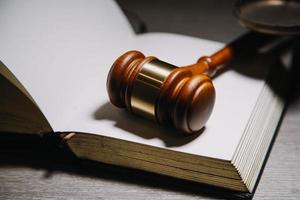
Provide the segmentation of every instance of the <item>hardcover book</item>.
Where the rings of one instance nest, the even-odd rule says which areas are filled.
[[[7,1],[0,8],[0,60],[0,131],[24,134],[36,134],[40,135],[62,133],[67,146],[78,158],[90,160],[147,171],[242,192],[251,193],[254,189],[264,161],[284,109],[288,72],[291,65],[291,55],[288,48],[279,48],[277,44],[267,46],[229,66],[228,70],[216,76],[213,80],[217,95],[214,109],[211,117],[202,132],[193,136],[184,136],[173,129],[165,128],[152,122],[130,114],[111,105],[106,90],[106,79],[111,65],[118,56],[128,50],[137,49],[148,55],[157,55],[160,59],[179,66],[194,62],[201,56],[210,55],[224,46],[225,44],[197,38],[167,33],[150,33],[136,35],[119,7],[113,1],[75,1],[71,4],[67,1],[51,2],[29,0],[23,2]]]

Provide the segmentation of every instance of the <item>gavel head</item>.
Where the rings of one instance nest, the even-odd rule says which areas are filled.
[[[193,74],[189,67],[179,68],[170,64],[163,62],[152,56],[146,57],[140,52],[136,51],[129,51],[118,58],[112,66],[107,79],[107,89],[111,103],[118,107],[125,108],[134,113],[154,120],[161,124],[174,127],[184,133],[189,134],[199,132],[203,127],[207,121],[212,111],[215,100],[215,91],[211,79],[207,76],[203,74]]]

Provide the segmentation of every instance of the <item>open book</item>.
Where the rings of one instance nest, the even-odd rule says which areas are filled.
[[[213,79],[217,94],[216,102],[212,115],[201,134],[189,137],[180,135],[174,130],[164,128],[152,122],[130,114],[123,110],[116,108],[109,103],[106,88],[106,78],[111,65],[118,56],[128,50],[137,49],[148,55],[155,55],[160,59],[178,66],[192,63],[202,55],[210,55],[225,45],[221,43],[173,34],[155,33],[136,35],[118,6],[113,1],[98,1],[92,2],[78,1],[70,3],[66,1],[53,1],[45,2],[31,0],[24,2],[6,1],[0,8],[0,58],[2,62],[0,66],[0,131],[42,135],[54,132],[66,133],[66,144],[77,157],[117,165],[148,171],[243,192],[253,191],[272,139],[284,108],[284,92],[286,88],[286,73],[291,64],[289,54],[262,48],[261,53],[240,62],[238,68],[231,68]],[[255,74],[247,75],[247,69]]]

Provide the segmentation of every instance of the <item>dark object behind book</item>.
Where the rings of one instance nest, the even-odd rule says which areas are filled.
[[[235,14],[238,19],[243,26],[254,31],[271,34],[276,34],[281,35],[286,34],[293,35],[300,34],[300,2],[296,0],[292,0],[288,1],[282,0],[239,0],[235,6]]]

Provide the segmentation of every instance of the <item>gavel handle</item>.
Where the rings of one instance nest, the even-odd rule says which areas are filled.
[[[194,74],[205,74],[211,77],[213,77],[216,72],[220,69],[226,66],[226,64],[233,60],[233,58],[238,56],[242,53],[249,53],[255,51],[260,47],[272,41],[279,36],[274,36],[266,35],[250,32],[249,32],[227,45],[223,48],[210,56],[206,56],[202,57],[194,64],[186,66],[184,67],[189,67]]]

